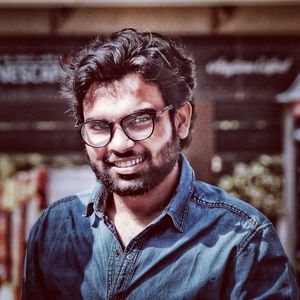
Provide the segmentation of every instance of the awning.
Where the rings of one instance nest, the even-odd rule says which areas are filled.
[[[276,100],[281,103],[287,103],[300,102],[300,73],[299,73],[294,81],[289,88],[285,91],[277,95],[276,96]]]
[[[266,6],[285,5],[300,5],[300,0],[264,0],[266,1],[258,0],[112,0],[43,0],[45,1],[37,0],[0,0],[0,7],[71,7],[103,7],[101,6],[110,7],[151,7],[158,6],[171,7],[182,6],[186,7],[197,6],[241,6],[262,5]]]

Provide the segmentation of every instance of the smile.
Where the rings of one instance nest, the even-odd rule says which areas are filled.
[[[142,162],[143,160],[142,158],[138,158],[136,159],[132,159],[124,161],[117,161],[114,163],[116,167],[121,168],[126,168],[134,166]]]

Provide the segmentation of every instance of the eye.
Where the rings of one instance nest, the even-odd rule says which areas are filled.
[[[87,123],[86,124],[86,129],[91,132],[98,133],[103,132],[107,132],[110,128],[109,129],[109,124],[103,121],[92,121]]]
[[[129,117],[131,118],[126,119],[126,126],[129,127],[135,127],[144,126],[152,123],[152,119],[151,115],[147,114],[148,113],[143,113],[143,114],[132,116]]]

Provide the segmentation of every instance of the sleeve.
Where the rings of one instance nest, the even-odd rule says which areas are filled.
[[[285,254],[276,232],[273,226],[269,224],[256,229],[238,249],[234,259],[225,275],[224,290],[225,299],[278,299],[282,300],[286,299],[299,300],[298,296],[296,278],[292,267],[288,259]]]
[[[44,300],[48,299],[46,291],[44,277],[39,267],[39,257],[40,259],[39,251],[39,243],[38,243],[41,239],[41,225],[42,215],[38,221],[33,227],[30,233],[28,241],[27,246],[24,262],[23,284],[22,287],[22,295],[21,300],[31,300],[35,299]]]

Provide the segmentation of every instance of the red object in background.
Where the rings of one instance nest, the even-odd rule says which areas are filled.
[[[9,217],[7,212],[0,210],[0,283],[4,282],[8,280],[9,280],[9,267],[8,269],[9,252],[8,241],[9,243],[8,237],[9,227]]]
[[[293,103],[292,104],[292,116],[296,119],[300,118],[300,98],[299,101],[297,101]]]

